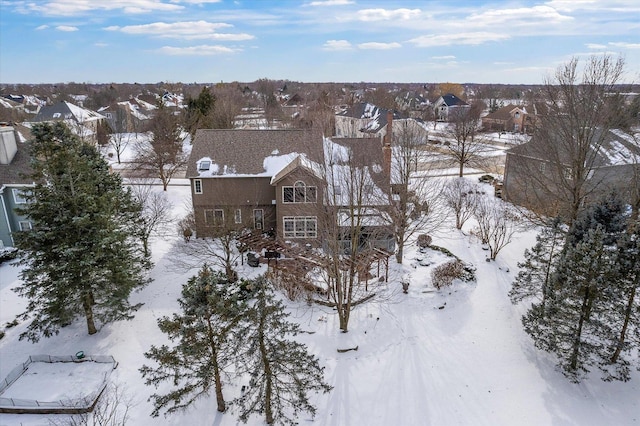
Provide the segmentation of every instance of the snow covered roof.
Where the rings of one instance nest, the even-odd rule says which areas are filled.
[[[594,163],[595,167],[606,167],[636,164],[640,161],[640,135],[634,136],[628,134],[621,130],[617,129],[608,130],[604,135],[602,129],[595,129],[592,139],[597,146],[592,146],[593,150],[597,149],[596,155]],[[531,141],[510,149],[507,152],[511,154],[530,157],[542,160],[549,160],[549,156],[547,152],[547,145],[544,143],[539,143],[535,136],[531,140]],[[570,164],[571,160],[568,153],[561,153],[562,163]]]
[[[201,129],[196,133],[187,170],[187,177],[228,177],[251,176],[274,176],[303,152],[307,159],[320,163],[322,157],[321,134],[305,130],[294,129],[280,130],[249,130],[241,129],[223,130]],[[208,170],[202,170],[202,161],[212,161]]]
[[[78,123],[82,123],[104,119],[106,118],[98,113],[78,106],[66,101],[62,101],[53,105],[43,106],[33,121],[38,122],[48,121],[71,120]]]

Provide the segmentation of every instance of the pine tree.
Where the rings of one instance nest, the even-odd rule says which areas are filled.
[[[640,348],[640,301],[637,296],[640,292],[640,226],[635,226],[618,241],[616,265],[617,269],[615,276],[611,281],[610,289],[607,293],[611,308],[607,313],[606,321],[612,325],[612,334],[604,337],[609,343],[609,358],[601,362],[601,368],[605,373],[605,380],[613,379],[625,381],[629,379],[631,360],[634,352]]]
[[[602,321],[603,304],[599,303],[599,297],[606,287],[608,274],[611,269],[611,256],[604,244],[604,231],[599,227],[588,232],[582,242],[573,247],[566,249],[558,265],[558,270],[553,279],[553,292],[548,295],[544,308],[535,302],[523,318],[524,329],[532,338],[536,347],[555,354],[558,358],[558,365],[566,376],[575,381],[600,359],[605,348],[601,340],[592,338],[609,326]]]
[[[34,230],[16,233],[16,245],[22,252],[22,285],[15,290],[29,300],[26,310],[19,318],[32,320],[27,329],[20,337],[35,341],[58,333],[60,329],[84,313],[89,334],[97,333],[96,320],[102,324],[121,319],[130,319],[137,306],[131,306],[128,300],[130,293],[146,284],[145,271],[150,265],[148,259],[144,257],[135,234],[141,207],[133,199],[129,191],[123,189],[120,177],[109,172],[108,166],[95,147],[79,140],[62,123],[35,125],[32,131],[35,139],[31,142],[33,179],[36,185],[27,193],[27,203],[20,213],[29,217]]]
[[[544,227],[536,238],[536,244],[531,249],[524,250],[525,261],[518,264],[520,270],[508,295],[514,304],[526,299],[535,298],[544,317],[545,303],[553,290],[552,285],[552,279],[557,267],[559,258],[563,248],[566,236],[560,220],[556,219],[549,227]]]
[[[246,309],[246,304],[242,301],[237,287],[230,286],[225,276],[218,272],[213,272],[206,264],[196,276],[191,278],[183,288],[179,303],[183,314],[174,314],[172,318],[164,317],[157,322],[159,327],[176,345],[172,347],[165,345],[159,347],[153,346],[144,356],[158,363],[157,367],[143,366],[140,370],[148,385],[156,386],[165,381],[172,381],[175,389],[164,395],[153,394],[150,398],[154,400],[153,416],[157,416],[163,408],[169,413],[185,408],[199,398],[207,396],[213,387],[215,391],[218,411],[223,412],[227,409],[222,390],[223,385],[222,377],[237,360],[236,357],[243,343],[240,333],[236,333]]]
[[[266,278],[260,277],[255,281],[256,299],[246,318],[249,324],[245,338],[248,346],[242,356],[246,371],[251,377],[249,384],[236,402],[240,410],[240,420],[246,422],[251,415],[257,413],[264,413],[267,424],[279,423],[292,425],[296,424],[295,419],[300,412],[305,411],[315,416],[316,408],[310,403],[308,393],[313,392],[328,392],[332,387],[323,382],[323,368],[319,366],[318,359],[307,351],[306,346],[296,341],[287,339],[286,336],[295,336],[299,331],[298,325],[287,321],[287,317],[282,302],[276,301]]]

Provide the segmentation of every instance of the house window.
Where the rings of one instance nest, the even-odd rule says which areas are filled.
[[[27,231],[32,229],[32,225],[30,221],[19,221],[19,223],[18,223],[20,231]]]
[[[194,193],[197,194],[202,194],[202,181],[199,179],[195,179],[194,182]]]
[[[539,171],[542,173],[544,173],[546,169],[546,163],[542,162],[539,165]]]
[[[237,209],[235,210],[234,221],[237,225],[238,224],[242,223],[242,213],[241,209]]]
[[[224,211],[220,209],[214,209],[216,210],[209,209],[204,210],[205,220],[205,224],[208,226],[222,226],[224,223]]]
[[[25,191],[20,189],[13,189],[13,193],[14,201],[17,204],[26,204],[27,202]]]
[[[292,186],[283,186],[283,203],[315,203],[317,199],[317,187],[313,186],[307,186],[303,181],[298,181]]]
[[[260,230],[264,229],[264,210],[262,209],[254,209],[253,213],[254,217],[254,229]]]
[[[285,216],[283,218],[284,238],[317,238],[317,217],[313,216]]]
[[[210,169],[211,161],[206,160],[202,160],[199,164],[198,170],[203,171],[207,171]]]
[[[105,116],[107,119],[111,119],[113,118],[112,113],[108,112],[107,113],[106,111]]]
[[[220,209],[216,209],[215,211],[214,209],[214,225],[217,226],[223,226],[224,224],[224,211]]]

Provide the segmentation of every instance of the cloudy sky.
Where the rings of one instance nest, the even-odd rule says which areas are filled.
[[[640,1],[636,0],[413,0],[0,0],[0,83],[109,82],[249,82],[260,78],[285,79],[308,82],[418,82],[539,83],[559,65],[574,57],[603,54],[622,55],[627,59],[628,81],[640,82]]]

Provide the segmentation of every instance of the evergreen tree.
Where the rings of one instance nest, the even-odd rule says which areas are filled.
[[[608,308],[600,302],[600,295],[606,288],[612,265],[611,253],[604,244],[604,231],[599,227],[588,232],[582,242],[566,249],[558,265],[558,271],[554,276],[552,293],[548,295],[544,306],[534,303],[522,319],[525,330],[532,338],[536,347],[555,354],[558,358],[558,365],[568,377],[575,381],[601,359],[606,348],[601,340],[592,338],[597,334],[608,333],[608,326],[603,320],[602,310]]]
[[[214,128],[213,123],[214,120],[213,115],[216,104],[216,96],[212,93],[208,87],[203,87],[197,98],[189,98],[187,101],[187,105],[184,111],[184,121],[185,129],[190,133],[192,140],[195,138],[195,134],[198,129],[203,128],[209,129]]]
[[[27,194],[27,203],[18,213],[28,216],[34,230],[16,233],[16,245],[22,252],[22,285],[15,291],[29,299],[26,311],[19,318],[32,320],[27,329],[20,337],[35,341],[58,333],[60,328],[70,323],[78,316],[84,314],[89,334],[97,333],[96,320],[103,324],[115,320],[131,318],[137,306],[131,306],[128,300],[130,293],[148,283],[144,273],[149,264],[139,247],[139,241],[135,236],[141,207],[123,187],[119,175],[110,173],[108,166],[95,147],[81,141],[70,132],[63,123],[35,125],[33,129],[32,154],[32,177],[36,185]]]
[[[183,313],[159,319],[158,325],[162,332],[166,333],[171,341],[178,343],[173,347],[163,345],[159,347],[153,346],[144,356],[158,363],[157,367],[143,366],[140,370],[148,385],[158,385],[165,381],[172,381],[175,389],[164,395],[153,394],[151,398],[155,401],[152,416],[157,416],[162,408],[169,413],[185,408],[197,399],[208,395],[211,389],[215,389],[218,411],[223,412],[227,409],[222,391],[222,376],[234,363],[240,347],[243,343],[237,330],[247,307],[222,273],[214,272],[206,264],[197,276],[193,277],[183,286],[182,297],[178,300]]]
[[[609,358],[601,363],[601,369],[606,372],[605,379],[609,380],[613,379],[625,381],[629,379],[631,360],[634,352],[640,348],[640,301],[638,297],[640,293],[640,226],[634,226],[618,242],[616,265],[617,269],[615,277],[612,279],[610,288],[607,294],[611,308],[607,313],[606,321],[611,324],[613,334],[604,337],[609,343]]]
[[[536,238],[536,244],[531,249],[524,250],[525,261],[518,264],[520,270],[509,293],[512,302],[517,303],[530,297],[539,301],[539,308],[544,317],[545,302],[550,297],[553,290],[552,285],[552,279],[558,265],[559,258],[563,248],[566,234],[563,230],[561,221],[557,218],[549,227],[545,227]]]
[[[299,331],[298,325],[287,321],[287,317],[282,302],[276,301],[266,279],[261,277],[255,281],[256,299],[246,318],[249,323],[245,338],[248,346],[242,356],[246,371],[251,377],[249,384],[237,401],[240,411],[240,420],[244,422],[254,413],[264,413],[267,424],[279,423],[292,425],[296,424],[295,418],[302,410],[315,415],[316,410],[309,400],[308,393],[313,392],[328,392],[332,388],[323,381],[323,368],[319,366],[318,359],[307,351],[306,346],[293,340],[288,340],[286,336],[295,336]]]

